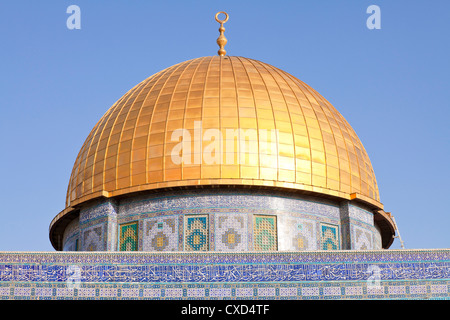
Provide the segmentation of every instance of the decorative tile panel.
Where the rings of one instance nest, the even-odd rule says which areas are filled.
[[[80,224],[82,224],[101,218],[109,216],[116,216],[117,212],[117,202],[111,199],[103,202],[96,202],[92,207],[86,208],[81,210],[80,215]]]
[[[369,250],[374,249],[373,246],[373,233],[368,230],[367,229],[356,226],[352,226],[353,235],[354,243],[354,247],[352,247],[352,249],[359,250]]]
[[[374,217],[373,213],[369,211],[353,205],[349,205],[349,217],[353,219],[358,220],[372,226],[374,225]]]
[[[98,224],[82,230],[82,251],[100,251],[105,250],[104,231],[104,224]]]
[[[138,249],[138,223],[136,222],[131,222],[133,223],[129,223],[120,225],[119,246],[119,250],[122,251],[137,251]]]
[[[293,251],[314,250],[318,250],[317,239],[317,225],[316,221],[310,219],[306,219],[290,216],[281,215],[278,220],[279,222],[279,233],[278,237],[279,249],[281,251]]]
[[[254,215],[253,222],[253,232],[254,246],[254,250],[259,251],[277,251],[277,223],[276,216]]]
[[[152,253],[138,252],[82,252],[22,253],[0,252],[0,299],[133,299],[235,299],[240,298],[259,299],[263,298],[274,299],[419,299],[450,299],[450,249],[421,250],[317,251],[241,253],[227,252]],[[79,274],[78,283],[73,287],[68,287],[68,280]],[[376,269],[378,282],[372,282]],[[73,273],[74,268],[80,272]]]
[[[339,240],[339,230],[338,226],[335,226],[327,224],[320,224],[321,240],[321,250],[338,250],[340,249]]]
[[[77,251],[77,244],[79,237],[80,232],[79,227],[79,220],[80,219],[76,218],[69,223],[66,228],[63,235],[63,251]]]
[[[143,229],[144,227],[143,244],[143,251],[178,251],[178,217],[174,216],[170,216],[168,217],[150,218],[144,220]]]
[[[209,219],[208,215],[186,215],[184,223],[184,251],[207,251],[209,247]]]
[[[215,222],[215,229],[214,231],[216,240],[215,243],[215,251],[248,251],[248,214],[241,214],[229,213],[227,214],[214,214]]]
[[[149,195],[137,197],[132,200],[126,199],[120,203],[119,216],[142,214],[151,212],[157,214],[164,215],[168,212],[190,209],[219,208],[245,208],[257,210],[270,214],[273,210],[286,212],[305,213],[339,219],[340,215],[339,206],[328,202],[322,199],[311,198],[291,197],[282,192],[248,191],[229,191],[222,189],[223,190],[213,192],[206,190],[178,192],[170,192],[153,195]]]
[[[263,250],[256,242],[264,238],[255,238],[256,233],[253,215],[269,216],[276,217],[277,249],[283,251],[322,250],[322,228],[320,223],[339,227],[340,234],[336,234],[339,249],[349,249],[364,248],[377,249],[381,248],[381,238],[380,233],[373,224],[373,214],[367,210],[347,203],[338,205],[329,200],[303,196],[287,195],[277,191],[229,190],[221,189],[214,193],[209,190],[170,192],[138,195],[134,198],[114,201],[98,202],[90,208],[82,209],[80,215],[80,233],[98,224],[105,224],[103,236],[103,250],[113,251],[119,249],[120,225],[139,220],[138,239],[137,250],[154,251],[172,251],[195,250],[190,245],[186,246],[189,229],[186,233],[184,216],[195,215],[209,215],[207,223],[208,244],[201,246],[200,250],[221,251],[238,251]],[[364,239],[358,232],[358,248],[355,242],[355,232],[352,226],[362,228],[371,234],[371,242],[368,246],[363,243]],[[65,250],[74,250],[76,236],[69,229],[66,233]],[[175,219],[176,242],[174,232],[165,219]],[[156,225],[150,226],[150,221],[155,221]],[[82,234],[79,238],[83,249]],[[244,219],[244,228],[241,220],[240,216]],[[204,236],[197,234],[197,239]]]

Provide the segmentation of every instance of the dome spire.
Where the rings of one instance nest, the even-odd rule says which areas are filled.
[[[220,23],[220,29],[219,27],[220,35],[217,40],[217,44],[218,44],[220,48],[218,52],[219,56],[224,56],[226,53],[226,49],[225,51],[224,47],[227,43],[227,40],[225,36],[224,35],[225,27],[224,29],[223,24],[227,22],[229,17],[227,13],[222,11],[216,13],[215,18],[216,21]],[[225,15],[225,19],[223,20],[221,20],[218,18],[219,14],[223,14]]]

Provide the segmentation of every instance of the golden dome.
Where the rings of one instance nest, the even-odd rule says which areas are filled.
[[[281,187],[309,191],[349,199],[358,198],[382,209],[374,172],[367,153],[353,129],[334,107],[311,87],[289,74],[268,64],[247,58],[231,56],[213,56],[199,58],[180,63],[157,73],[135,86],[114,104],[94,127],[83,145],[75,162],[68,187],[66,207],[70,207],[100,196],[113,197],[139,191],[168,187],[210,185],[251,185]],[[176,130],[185,129],[194,136],[196,127],[200,125],[203,133],[210,129],[218,129],[225,138],[227,129],[253,130],[259,135],[246,137],[254,151],[247,153],[241,162],[219,161],[190,161],[174,162],[171,156],[179,140],[174,141],[173,134]],[[235,146],[231,155],[222,140],[220,144],[220,161],[229,156],[236,160],[244,149]],[[276,137],[269,135],[268,144],[261,144],[262,130],[276,130]],[[195,153],[204,152],[208,145],[204,140],[200,150],[195,148],[195,141],[190,144],[193,160]]]

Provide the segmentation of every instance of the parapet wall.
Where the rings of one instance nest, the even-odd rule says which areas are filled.
[[[279,252],[214,252],[194,253],[182,252],[160,253],[136,252],[0,252],[0,299],[142,299],[359,299],[450,299],[450,249],[431,249],[427,250],[399,250]]]

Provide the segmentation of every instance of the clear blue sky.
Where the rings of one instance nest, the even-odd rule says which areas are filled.
[[[450,124],[450,0],[422,0],[262,1],[127,1],[123,0],[107,1],[29,1],[2,1],[0,14],[0,251],[53,251],[48,238],[48,227],[52,218],[64,208],[67,185],[75,158],[90,130],[112,104],[133,86],[160,70],[188,59],[217,54],[218,23],[214,21],[214,13],[225,10],[231,17],[226,24],[227,54],[257,59],[281,68],[311,85],[334,105],[354,128],[364,145],[373,164],[385,210],[393,212],[406,248],[450,248],[450,242]],[[66,27],[67,7],[74,4],[81,8],[81,30],[70,30]],[[369,30],[366,25],[368,5],[377,4],[381,10],[381,30]],[[392,248],[401,248],[396,239]]]

